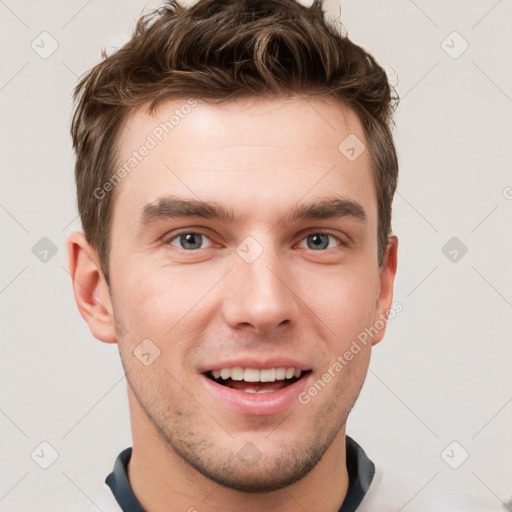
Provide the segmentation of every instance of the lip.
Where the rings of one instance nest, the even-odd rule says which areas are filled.
[[[257,359],[249,357],[244,358],[238,358],[234,360],[211,363],[207,366],[205,365],[199,368],[198,371],[203,374],[209,371],[220,370],[224,368],[233,368],[237,367],[262,369],[283,368],[289,368],[291,367],[305,371],[311,370],[311,367],[306,366],[305,364],[289,358],[277,358],[275,357],[266,359],[262,358]]]
[[[266,415],[276,415],[292,408],[294,404],[298,404],[298,396],[303,391],[306,386],[311,374],[306,375],[295,382],[279,390],[268,393],[255,394],[237,390],[221,385],[210,379],[204,373],[200,376],[208,392],[218,401],[231,410],[238,414],[259,416]],[[231,366],[223,366],[219,368],[225,368]],[[289,367],[294,366],[291,363]]]

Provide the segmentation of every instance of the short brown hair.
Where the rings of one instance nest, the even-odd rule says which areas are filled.
[[[391,207],[398,176],[398,161],[391,131],[392,114],[398,99],[388,82],[386,74],[372,56],[341,33],[335,24],[325,19],[322,0],[315,0],[309,8],[293,0],[200,0],[188,9],[171,0],[163,7],[141,17],[129,42],[108,57],[103,50],[103,60],[83,76],[74,91],[75,109],[71,130],[76,157],[75,173],[78,208],[86,238],[97,252],[105,278],[109,281],[108,264],[110,229],[115,191],[98,200],[94,192],[112,177],[116,166],[116,144],[128,114],[145,104],[149,104],[148,112],[153,113],[158,105],[165,100],[195,97],[202,100],[218,102],[241,97],[276,97],[297,94],[316,94],[337,99],[355,111],[362,123],[371,160],[378,203],[378,259],[381,266],[391,230]]]

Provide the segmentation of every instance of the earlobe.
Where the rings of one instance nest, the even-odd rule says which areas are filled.
[[[69,235],[67,242],[68,264],[71,276],[74,295],[77,306],[82,317],[87,323],[94,337],[106,343],[114,343],[118,341],[115,330],[115,322],[112,315],[113,311],[108,286],[103,275],[96,252],[86,239],[84,233],[74,232]]]
[[[393,299],[394,279],[396,274],[397,264],[398,237],[390,235],[383,264],[380,270],[380,287],[379,294],[377,298],[377,302],[376,313],[374,321],[374,325],[378,332],[372,339],[372,345],[375,345],[381,341],[384,336],[386,329],[386,325],[392,305]]]

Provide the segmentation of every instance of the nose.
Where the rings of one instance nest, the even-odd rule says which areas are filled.
[[[255,261],[249,262],[237,254],[233,254],[234,262],[234,267],[225,283],[223,306],[224,320],[234,330],[248,329],[255,334],[270,335],[276,330],[296,323],[299,313],[298,298],[293,291],[295,287],[289,265],[280,260],[276,251],[266,247]]]

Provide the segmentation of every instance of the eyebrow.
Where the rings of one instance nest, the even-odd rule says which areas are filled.
[[[174,196],[164,196],[146,205],[143,209],[138,222],[142,227],[146,227],[157,222],[168,219],[187,217],[199,217],[223,222],[229,224],[237,224],[240,220],[240,216],[233,211],[215,202],[207,202],[191,199],[185,199]],[[301,220],[339,218],[348,217],[364,224],[368,220],[364,208],[356,201],[341,197],[319,199],[312,203],[295,205],[281,217],[280,221],[293,222]]]

